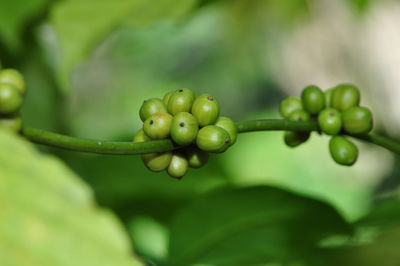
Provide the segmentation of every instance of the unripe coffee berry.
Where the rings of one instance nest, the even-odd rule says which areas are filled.
[[[174,152],[170,163],[168,167],[167,172],[171,177],[175,178],[180,179],[187,173],[189,165],[185,155],[180,152]]]
[[[333,107],[332,106],[332,96],[334,89],[335,88],[332,88],[325,91],[325,108]]]
[[[179,112],[190,112],[195,98],[194,94],[191,90],[183,88],[175,91],[169,98],[167,108],[169,113],[173,115],[177,114]]]
[[[187,112],[178,112],[173,118],[171,124],[170,132],[172,140],[176,143],[180,145],[185,146],[194,142],[196,138],[199,128],[198,122],[193,115]]]
[[[311,119],[310,114],[303,110],[297,110],[295,111],[294,111],[290,114],[289,119],[291,121],[295,121],[300,122],[309,121]]]
[[[153,153],[145,154],[141,155],[142,160],[146,167],[152,171],[155,172],[159,172],[165,170],[169,165],[171,161],[172,157],[172,152],[162,152],[158,153]]]
[[[352,85],[348,84],[343,84],[336,87],[335,87],[333,92],[332,93],[332,99],[331,106],[339,111],[343,111],[351,107],[358,106],[360,102],[360,93],[358,88]]]
[[[294,147],[296,147],[305,142],[309,139],[310,135],[310,133],[308,132],[302,132],[286,131],[284,134],[284,141],[286,145],[293,148]]]
[[[170,98],[174,92],[168,92],[168,93],[164,95],[163,100],[164,103],[166,107],[168,107],[168,103]]]
[[[25,81],[21,73],[18,71],[14,69],[5,69],[1,71],[0,72],[0,83],[6,83],[14,86],[22,96],[26,94],[26,86]]]
[[[237,136],[237,128],[235,124],[230,118],[224,117],[219,117],[215,123],[215,125],[222,128],[227,131],[230,137],[230,146],[234,144],[236,142]]]
[[[229,147],[230,139],[229,135],[227,131],[221,128],[214,125],[209,125],[200,129],[197,136],[196,143],[199,148],[204,151],[218,153],[225,151]]]
[[[0,117],[0,128],[2,128],[10,131],[16,133],[21,131],[23,123],[22,118],[18,115],[13,115],[15,116],[5,117]]]
[[[201,150],[194,145],[188,146],[190,147],[185,148],[184,152],[187,159],[190,167],[195,168],[199,168],[205,165],[207,162],[209,158],[209,153],[202,150]]]
[[[372,115],[371,111],[368,108],[355,106],[347,109],[343,111],[342,115],[343,127],[346,132],[352,134],[365,134],[371,131],[373,126],[373,122]]]
[[[304,109],[312,115],[317,114],[322,110],[324,109],[325,105],[325,96],[324,94],[320,88],[316,86],[307,86],[303,91],[301,97]]]
[[[142,142],[149,141],[152,139],[145,134],[143,129],[140,129],[135,136],[133,140],[133,142]]]
[[[330,135],[337,135],[340,131],[342,127],[342,120],[340,112],[333,108],[327,108],[322,111],[319,114],[318,118],[318,122],[319,126],[324,133]]]
[[[21,95],[19,93],[17,89],[17,88],[12,85],[5,83],[0,83],[0,114],[4,114],[6,115],[14,113],[19,110],[22,104],[23,99]]]
[[[290,114],[294,111],[303,109],[303,105],[301,100],[299,98],[290,96],[281,101],[279,109],[280,113],[283,117],[288,119]]]
[[[191,112],[198,121],[199,125],[202,127],[213,124],[215,123],[219,115],[220,109],[219,110],[219,105],[217,99],[213,96],[209,94],[202,94],[196,98],[193,104]]]
[[[167,113],[167,109],[164,103],[161,99],[157,98],[154,98],[144,101],[140,109],[139,113],[140,117],[143,122],[147,119],[154,114],[159,113]]]
[[[166,113],[158,113],[151,116],[144,122],[143,127],[145,134],[154,140],[166,138],[170,136],[170,128],[172,120],[173,117],[170,114]]]
[[[358,155],[358,149],[355,144],[345,138],[346,137],[340,136],[335,136],[331,138],[329,145],[330,154],[335,162],[341,165],[351,166],[352,165],[357,161]]]

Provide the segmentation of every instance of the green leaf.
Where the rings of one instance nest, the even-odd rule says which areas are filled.
[[[16,52],[22,48],[21,40],[22,34],[24,27],[29,20],[30,19],[44,9],[49,0],[12,0],[14,1],[6,0],[0,0],[0,38],[8,48],[12,52]]]
[[[61,86],[64,90],[69,88],[70,82],[70,74],[74,68],[91,54],[94,47],[113,29],[119,25],[124,24],[132,26],[143,26],[161,19],[171,19],[182,16],[193,7],[197,0],[182,0],[178,1],[166,0],[161,0],[148,2],[147,0],[130,1],[122,0],[86,0],[82,1],[72,0],[59,2],[52,10],[51,15],[51,23],[54,27],[61,51],[59,61],[56,62],[57,68],[57,78]]]
[[[333,234],[350,232],[348,226],[332,207],[323,203],[269,187],[253,187],[222,192],[204,198],[182,210],[175,218],[172,224],[170,246],[170,259],[171,265],[191,265],[195,264],[226,265],[255,265],[260,263],[284,261],[289,262],[310,256],[318,241]]]
[[[40,154],[28,143],[8,133],[0,131],[0,196],[1,200],[0,223],[0,264],[6,266],[37,266],[92,265],[103,266],[116,265],[142,265],[135,257],[128,238],[117,219],[111,212],[97,207],[94,203],[92,193],[89,187],[61,162],[53,157]]]

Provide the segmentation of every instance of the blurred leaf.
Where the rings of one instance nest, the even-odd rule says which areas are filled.
[[[12,52],[16,52],[22,48],[21,37],[24,27],[29,20],[33,18],[33,16],[37,14],[44,9],[49,0],[28,0],[30,1],[22,0],[0,0],[0,39],[8,48]]]
[[[51,22],[55,29],[60,44],[61,54],[60,61],[55,63],[58,65],[57,76],[61,87],[65,90],[69,88],[69,83],[71,71],[75,67],[91,54],[92,50],[96,44],[106,36],[112,29],[121,24],[123,21],[132,26],[142,26],[160,19],[171,19],[180,16],[196,3],[196,0],[182,0],[178,1],[166,0],[161,0],[149,2],[145,0],[134,1],[118,0],[100,0],[102,1],[90,0],[80,1],[74,0],[62,1],[53,8],[51,15]],[[128,16],[130,20],[125,20]]]
[[[0,264],[6,266],[28,266],[89,265],[142,265],[134,256],[128,238],[114,215],[108,211],[98,208],[93,201],[91,190],[76,176],[58,160],[49,156],[44,156],[39,153],[28,143],[0,130],[0,195],[2,206],[0,213]]]
[[[261,263],[282,261],[291,262],[311,255],[316,244],[319,240],[332,234],[349,232],[349,227],[333,208],[323,203],[286,192],[278,189],[266,187],[255,187],[222,192],[205,197],[184,209],[176,216],[172,224],[170,247],[170,259],[171,265],[186,265],[199,264],[222,265],[254,265]]]

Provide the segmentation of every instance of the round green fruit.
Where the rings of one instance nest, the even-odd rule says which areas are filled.
[[[6,129],[16,133],[21,131],[23,124],[23,123],[22,119],[20,115],[13,115],[15,116],[5,117],[0,117],[0,128]]]
[[[4,83],[0,83],[0,114],[4,114],[6,115],[14,113],[19,110],[22,104],[23,100],[22,96],[18,92],[17,88],[10,84]]]
[[[213,96],[209,94],[202,94],[196,98],[193,104],[191,112],[198,121],[199,125],[202,127],[213,124],[215,123],[219,115],[220,109],[219,110],[219,105],[217,99]]]
[[[168,93],[164,95],[163,100],[164,103],[167,108],[168,104],[170,98],[174,92],[168,92]]]
[[[332,93],[333,95],[334,88],[332,88],[325,91],[325,107],[327,108],[332,107]]]
[[[158,153],[153,153],[145,154],[141,155],[142,160],[146,167],[152,171],[155,172],[159,172],[165,170],[169,165],[171,161],[172,157],[172,152],[162,152]]]
[[[345,110],[342,114],[343,127],[346,132],[352,134],[365,134],[371,131],[373,126],[373,120],[371,111],[368,108],[355,106]]]
[[[294,111],[290,114],[289,119],[291,121],[299,121],[297,122],[309,121],[311,119],[310,114],[303,110],[297,110],[295,111]]]
[[[193,115],[187,112],[178,112],[173,118],[171,124],[170,132],[172,140],[176,143],[182,146],[185,146],[194,142],[196,138],[199,128],[198,123],[196,119]]]
[[[185,155],[179,152],[174,152],[170,163],[168,167],[167,171],[170,176],[174,178],[180,179],[187,173],[189,166],[188,161],[185,156]]]
[[[237,128],[235,124],[230,118],[224,117],[219,117],[215,123],[215,125],[227,131],[230,137],[230,146],[234,144],[236,142],[237,136]]]
[[[312,115],[317,114],[322,110],[324,109],[325,105],[325,96],[324,94],[320,88],[316,86],[307,86],[303,91],[301,97],[304,109],[309,113]]]
[[[167,109],[170,114],[174,115],[180,112],[190,112],[195,98],[194,94],[191,90],[183,88],[175,91],[170,97],[168,101]]]
[[[286,145],[293,148],[294,147],[296,147],[305,142],[309,139],[310,135],[310,133],[308,132],[299,132],[289,131],[285,131],[284,136],[284,141]]]
[[[358,106],[360,102],[360,92],[358,88],[352,85],[348,84],[343,84],[336,87],[335,87],[331,97],[331,107],[332,107],[340,111],[343,111],[349,108],[356,106]]]
[[[209,152],[219,153],[225,151],[229,146],[230,140],[229,133],[225,130],[221,128],[214,125],[209,125],[200,129],[197,136],[196,143],[199,148],[204,151]]]
[[[145,134],[143,129],[140,129],[135,136],[133,140],[133,142],[142,142],[149,141],[152,139]]]
[[[330,135],[337,135],[341,130],[342,126],[342,122],[341,113],[335,109],[333,108],[327,108],[320,112],[320,113],[318,117],[318,122],[319,126],[324,133]]]
[[[167,109],[164,103],[161,99],[157,98],[154,98],[144,101],[140,109],[139,113],[140,117],[143,122],[147,119],[154,114],[159,113],[167,113]]]
[[[144,133],[152,139],[154,140],[167,138],[170,134],[170,128],[173,117],[170,114],[166,113],[158,113],[151,116],[146,120],[145,121],[143,125]]]
[[[335,136],[331,138],[329,145],[330,154],[335,162],[341,165],[351,166],[352,165],[357,161],[358,155],[358,149],[355,144],[345,138],[346,137],[340,136]]]
[[[290,96],[281,101],[279,109],[281,116],[288,119],[291,113],[294,111],[303,109],[303,105],[301,100],[299,98]]]
[[[1,71],[0,72],[0,83],[5,83],[13,85],[18,91],[21,95],[25,95],[26,93],[26,86],[25,81],[21,73],[18,71],[14,69],[5,69]]]
[[[205,165],[207,162],[209,158],[209,153],[206,152],[201,150],[194,145],[188,146],[190,147],[185,148],[184,152],[188,161],[190,167],[195,168],[199,168]]]

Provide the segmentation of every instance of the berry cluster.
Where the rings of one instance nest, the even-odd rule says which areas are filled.
[[[352,165],[356,162],[358,155],[358,150],[354,143],[343,136],[344,134],[357,135],[366,134],[372,130],[373,125],[372,114],[370,110],[364,107],[359,107],[360,99],[360,92],[355,86],[347,84],[342,84],[323,92],[318,86],[309,86],[304,89],[301,95],[301,99],[296,97],[288,97],[281,102],[280,107],[280,114],[285,118],[292,121],[307,121],[316,120],[321,131],[326,134],[332,136],[329,145],[330,154],[336,163],[343,165]],[[286,144],[291,147],[295,147],[308,140],[310,136],[310,132],[290,132],[284,133],[284,139]]]
[[[14,132],[19,132],[22,128],[22,119],[19,113],[19,111],[22,105],[24,97],[26,93],[26,87],[24,79],[20,72],[14,69],[5,69],[0,71],[0,127],[5,128]]]
[[[232,120],[226,117],[219,117],[220,108],[218,102],[215,97],[209,94],[202,94],[196,98],[194,93],[188,89],[179,89],[175,91],[167,93],[162,100],[158,98],[154,98],[144,101],[140,109],[140,117],[143,122],[143,127],[134,138],[133,142],[142,142],[170,138],[182,148],[172,152],[165,152],[146,154],[142,155],[142,160],[148,169],[155,172],[166,170],[171,177],[180,179],[185,175],[189,167],[196,168],[200,168],[208,161],[209,153],[221,153],[225,151],[236,142],[237,134],[237,130],[236,126]]]

